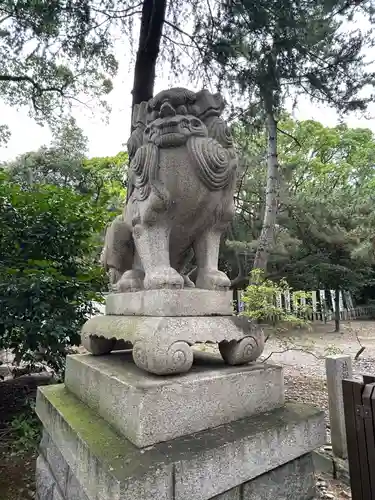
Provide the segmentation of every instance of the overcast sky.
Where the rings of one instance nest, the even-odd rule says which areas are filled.
[[[130,128],[131,91],[133,80],[133,76],[129,58],[130,50],[124,50],[123,42],[116,50],[119,56],[120,64],[119,72],[114,81],[114,89],[108,98],[112,108],[107,124],[100,113],[95,114],[95,109],[90,112],[82,108],[75,109],[73,113],[79,125],[83,130],[89,141],[89,156],[105,156],[114,155],[124,148]],[[17,109],[4,105],[0,100],[0,110],[1,122],[9,125],[12,135],[7,147],[0,148],[0,161],[5,161],[25,152],[35,150],[41,146],[50,143],[51,135],[48,127],[40,127],[28,116],[27,109]],[[325,126],[334,126],[338,121],[337,115],[331,108],[314,106],[307,98],[300,100],[292,115],[299,120],[312,119],[322,122]],[[345,120],[350,127],[367,127],[375,131],[375,105],[373,104],[368,108],[367,117],[352,114],[347,116]],[[191,87],[186,79],[170,82],[166,78],[160,77],[156,79],[155,92],[168,88],[171,84]],[[369,60],[375,60],[375,47],[372,54],[368,53],[366,55]],[[288,111],[292,112],[291,104]],[[190,90],[199,90],[197,87]]]

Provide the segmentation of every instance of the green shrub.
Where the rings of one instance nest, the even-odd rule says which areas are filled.
[[[293,292],[284,278],[277,283],[265,278],[263,270],[255,269],[250,273],[250,283],[243,294],[244,310],[242,314],[261,323],[267,323],[278,330],[282,330],[286,328],[303,327],[308,325],[308,317],[312,307],[307,304],[312,295],[302,291]],[[287,311],[283,308],[277,305],[277,295],[282,294],[288,291],[294,300],[293,307],[293,313]],[[301,304],[301,299],[305,299],[305,304]]]
[[[5,172],[0,173],[0,349],[12,349],[16,357],[16,361],[29,363],[42,362],[58,373],[62,372],[66,352],[71,346],[79,344],[79,333],[82,325],[94,312],[93,301],[100,301],[106,278],[102,270],[96,262],[98,240],[97,236],[103,228],[108,217],[104,209],[92,203],[91,197],[78,194],[70,188],[41,184],[25,188],[11,181]]]

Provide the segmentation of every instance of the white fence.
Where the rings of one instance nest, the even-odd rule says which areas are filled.
[[[317,290],[309,292],[312,298],[307,301],[311,307],[311,312],[308,319],[315,321],[330,321],[335,318],[336,302],[336,294],[335,290]],[[364,318],[370,318],[375,316],[375,306],[355,306],[350,292],[346,291],[339,291],[339,303],[340,319],[344,320]],[[296,298],[293,293],[287,292],[277,294],[276,299],[276,305],[288,312],[292,312],[298,309],[296,302]],[[238,306],[238,312],[244,311],[244,302],[241,300],[243,292],[238,290],[237,300]],[[301,298],[301,305],[306,305],[306,298]]]

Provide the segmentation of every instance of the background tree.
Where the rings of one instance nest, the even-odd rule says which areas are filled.
[[[267,266],[268,253],[275,236],[276,217],[279,204],[279,170],[277,136],[278,121],[286,98],[291,95],[307,94],[314,100],[333,106],[343,113],[357,109],[364,110],[373,97],[369,93],[365,99],[360,91],[374,86],[374,73],[367,68],[364,57],[364,50],[373,39],[372,33],[350,29],[350,25],[343,25],[358,12],[368,15],[373,2],[348,2],[341,0],[321,0],[314,2],[295,2],[291,0],[263,0],[256,2],[249,0],[235,0],[221,4],[216,17],[211,17],[208,24],[202,23],[202,29],[207,35],[206,63],[210,65],[214,63],[221,69],[219,81],[222,86],[232,89],[232,95],[239,91],[249,101],[239,101],[239,111],[243,120],[266,124],[268,139],[268,160],[264,215],[253,266],[265,270]]]
[[[11,106],[28,106],[31,115],[40,123],[55,127],[61,116],[69,114],[71,105],[75,103],[90,105],[94,102],[108,108],[105,97],[112,89],[112,79],[118,69],[115,47],[119,32],[131,55],[133,48],[134,26],[140,25],[139,39],[135,61],[133,96],[133,104],[152,98],[157,64],[169,63],[175,74],[180,74],[182,68],[197,76],[196,70],[201,67],[201,50],[192,33],[185,32],[183,28],[187,19],[192,26],[199,22],[203,14],[209,12],[207,5],[196,0],[167,2],[167,0],[82,0],[78,1],[58,0],[47,2],[40,0],[4,0],[0,6],[0,97]],[[9,130],[5,124],[0,124],[0,142],[8,140]]]
[[[0,11],[0,95],[3,101],[13,106],[28,105],[31,115],[40,123],[46,123],[54,127],[60,116],[66,113],[67,106],[84,95],[86,99],[95,98],[100,101],[103,95],[108,94],[112,88],[111,78],[117,71],[117,62],[113,52],[113,38],[109,26],[113,21],[111,14],[113,4],[111,0],[92,0],[74,1],[58,0],[47,2],[40,0],[33,1],[25,0],[19,1],[8,0],[1,2]],[[139,4],[131,0],[122,2],[122,27],[130,34],[130,18],[137,10]]]
[[[43,146],[39,150],[23,154],[11,162],[3,163],[2,167],[7,171],[11,180],[25,187],[42,184],[53,185],[60,187],[70,187],[79,194],[89,195],[96,204],[106,206],[111,211],[118,212],[122,207],[125,197],[125,181],[128,156],[126,152],[121,152],[112,157],[100,157],[88,159],[86,155],[87,147],[87,139],[73,119],[69,118],[61,123],[50,146]]]
[[[141,22],[137,53],[134,72],[134,78],[132,108],[143,101],[148,101],[153,95],[157,60],[159,55],[167,4],[167,0],[143,0]]]
[[[268,276],[274,279],[286,278],[294,289],[314,290],[321,289],[350,290],[355,293],[373,281],[374,245],[373,235],[375,230],[374,219],[375,199],[373,195],[375,146],[374,134],[368,129],[351,129],[344,125],[331,128],[314,121],[297,122],[285,116],[280,122],[279,142],[281,187],[279,200],[280,206],[275,226],[275,236],[273,244],[269,249]],[[245,153],[241,160],[245,163],[241,187],[236,195],[237,207],[234,227],[235,237],[221,257],[230,259],[228,266],[233,266],[232,277],[237,275],[236,263],[230,252],[234,247],[240,255],[245,274],[250,272],[256,249],[256,242],[261,230],[264,209],[263,188],[266,178],[265,159],[267,146],[264,133],[260,131],[251,137],[239,126],[236,135],[237,142],[241,143]],[[247,280],[239,280],[238,285],[244,287]]]

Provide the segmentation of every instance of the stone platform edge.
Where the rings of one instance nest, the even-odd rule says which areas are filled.
[[[138,447],[144,447],[211,428],[256,414],[271,410],[284,404],[283,376],[281,367],[262,363],[231,367],[225,364],[220,358],[197,353],[196,364],[200,359],[203,365],[195,364],[190,372],[170,378],[160,377],[144,372],[134,365],[130,353],[113,353],[109,355],[97,357],[84,354],[68,356],[65,377],[65,384],[68,390],[97,413],[120,433]]]
[[[112,293],[107,295],[105,311],[107,315],[144,316],[155,316],[159,317],[170,316],[174,317],[185,316],[229,316],[234,314],[233,299],[233,295],[231,291],[221,291],[190,288],[178,290],[174,289],[142,290],[143,291],[120,293]]]
[[[312,451],[323,444],[325,439],[324,413],[313,408],[298,404],[288,404],[271,412],[223,425],[214,429],[164,443],[140,450],[119,435],[101,418],[65,389],[64,385],[38,388],[36,411],[46,430],[89,498],[101,497],[116,500],[134,500],[134,498],[166,500],[208,500]]]

